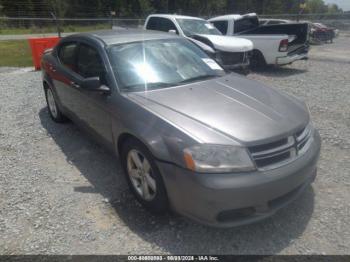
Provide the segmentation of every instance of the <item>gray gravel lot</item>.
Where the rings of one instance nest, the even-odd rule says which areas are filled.
[[[63,125],[53,123],[48,116],[41,85],[41,74],[27,69],[0,68],[0,254],[148,254],[185,253],[240,254],[350,254],[350,131],[350,37],[340,37],[334,44],[314,47],[309,61],[303,61],[281,68],[274,68],[251,74],[249,78],[261,81],[308,101],[315,125],[319,128],[323,141],[323,145],[317,181],[300,198],[267,220],[251,225],[230,229],[216,229],[199,225],[172,214],[161,217],[154,217],[140,207],[129,193],[117,159],[104,151],[71,123]]]

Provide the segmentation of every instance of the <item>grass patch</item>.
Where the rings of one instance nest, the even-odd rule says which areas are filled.
[[[52,26],[46,27],[42,27],[32,26],[27,28],[23,27],[20,27],[16,28],[6,27],[0,28],[0,34],[4,35],[8,35],[29,34],[38,34],[53,33],[57,33],[57,28]],[[111,29],[111,25],[108,23],[102,23],[104,24],[99,24],[87,26],[75,26],[71,25],[61,26],[61,31],[64,32],[86,32],[105,29]]]
[[[0,66],[19,67],[24,67],[33,66],[31,52],[29,44],[27,40],[10,40],[8,41],[0,41]]]

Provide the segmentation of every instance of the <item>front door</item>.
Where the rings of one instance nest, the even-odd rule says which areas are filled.
[[[97,135],[108,145],[110,145],[112,141],[111,124],[111,118],[110,109],[112,105],[111,96],[82,88],[81,85],[82,81],[86,78],[93,77],[99,77],[102,85],[108,86],[106,76],[106,69],[98,52],[95,48],[85,43],[81,43],[78,48],[76,61],[77,72],[81,79],[76,79],[74,93],[74,113],[79,116],[79,118],[93,133]]]

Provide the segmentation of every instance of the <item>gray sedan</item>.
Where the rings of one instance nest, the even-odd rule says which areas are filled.
[[[239,75],[226,72],[200,49],[187,40],[172,34],[139,30],[122,30],[72,35],[61,40],[55,48],[46,52],[42,58],[43,84],[50,116],[55,122],[63,122],[71,119],[119,157],[130,188],[139,202],[153,212],[162,213],[170,209],[204,224],[216,226],[234,226],[253,222],[269,216],[298,196],[316,178],[316,166],[320,151],[320,136],[312,125],[306,103]]]

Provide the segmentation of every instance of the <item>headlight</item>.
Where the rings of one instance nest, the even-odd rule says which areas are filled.
[[[221,145],[205,144],[201,144],[190,147],[184,150],[184,158],[186,165],[186,167],[194,171],[201,172],[213,173],[246,171],[250,171],[256,169],[246,149],[242,147],[235,146]]]

